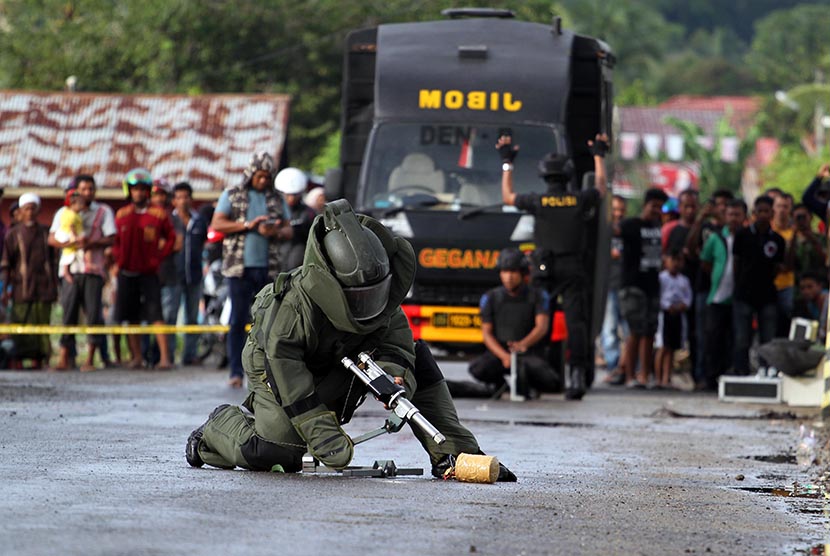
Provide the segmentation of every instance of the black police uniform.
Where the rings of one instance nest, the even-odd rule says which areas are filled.
[[[589,316],[591,312],[590,294],[593,281],[587,274],[587,258],[592,250],[588,244],[588,223],[594,219],[602,200],[596,188],[577,192],[559,191],[542,194],[534,193],[516,194],[515,206],[535,216],[534,238],[538,250],[534,253],[536,272],[533,280],[550,292],[552,300],[561,293],[568,334],[571,367],[584,369],[588,377],[593,375],[593,343],[589,337]]]
[[[524,285],[514,295],[510,295],[504,285],[494,288],[485,293],[480,302],[482,322],[493,324],[493,335],[506,350],[509,342],[518,341],[527,336],[535,326],[536,315],[548,313],[550,309],[549,295],[542,289]],[[522,380],[519,386],[523,394],[528,394],[526,387],[528,386],[540,392],[553,392],[558,389],[559,377],[544,358],[544,348],[547,342],[541,341],[527,350],[520,358]],[[504,384],[504,376],[508,371],[502,364],[501,360],[489,351],[487,351],[470,362],[469,373],[480,381],[497,388]]]

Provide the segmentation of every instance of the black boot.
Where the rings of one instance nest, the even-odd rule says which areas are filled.
[[[499,462],[499,472],[497,482],[517,482],[517,477],[503,464]]]
[[[445,455],[436,462],[432,464],[431,474],[437,478],[444,478],[445,473],[451,468],[455,466],[455,456],[449,454]]]
[[[586,373],[584,368],[577,366],[573,366],[570,370],[570,381],[565,393],[565,399],[572,400],[581,400],[585,394],[586,390]]]
[[[191,432],[186,445],[186,460],[191,466],[199,468],[203,466],[204,462],[201,458],[198,451],[199,445],[202,439],[204,429],[210,420],[220,413],[221,411],[230,406],[230,404],[224,404],[215,408],[210,414],[207,420],[198,428]]]

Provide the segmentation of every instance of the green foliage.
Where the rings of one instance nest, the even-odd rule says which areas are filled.
[[[690,51],[685,51],[679,55],[673,57],[664,64],[659,72],[659,77],[655,80],[656,90],[663,96],[670,96],[682,94],[695,95],[726,95],[749,94],[757,88],[757,83],[752,74],[739,64],[720,57],[703,57]]]
[[[830,41],[827,36],[830,25],[830,10],[826,6],[810,5],[802,5],[791,9],[773,12],[757,23],[755,36],[752,42],[752,48],[747,57],[747,62],[762,85],[772,90],[783,88],[787,89],[796,84],[812,82],[818,69],[830,75]]]
[[[725,188],[737,193],[740,189],[742,172],[746,161],[753,151],[759,135],[757,127],[751,128],[745,137],[739,141],[737,162],[728,162],[721,160],[721,145],[724,137],[735,137],[736,133],[729,123],[728,116],[719,120],[714,131],[713,148],[708,149],[698,143],[696,139],[705,135],[703,129],[695,123],[673,117],[666,117],[665,122],[678,130],[683,138],[686,158],[699,164],[700,177],[699,188],[703,197],[708,198],[716,189]]]
[[[441,19],[441,9],[474,5],[490,6],[486,0],[366,0],[362,2],[257,0],[0,0],[0,89],[61,90],[68,75],[78,76],[78,90],[132,93],[286,93],[292,95],[289,150],[293,165],[308,166],[320,153],[328,153],[339,123],[342,43],[349,30],[391,22]],[[813,0],[809,6],[794,0],[696,0],[688,3],[671,0],[524,0],[505,0],[497,5],[514,10],[521,20],[549,23],[554,15],[562,17],[564,27],[605,40],[616,54],[615,85],[618,104],[653,105],[674,94],[742,94],[772,87],[787,88],[814,81],[813,68],[824,68],[830,81],[830,8],[830,0]],[[761,123],[786,141],[797,141],[809,132],[809,114],[788,115],[768,104],[771,115]],[[789,132],[782,123],[791,120],[797,129]]]
[[[561,2],[576,31],[600,38],[610,45],[618,61],[615,71],[615,77],[618,89],[623,89],[637,79],[642,79],[651,72],[670,49],[670,44],[682,37],[682,27],[667,22],[658,11],[643,9],[642,2],[634,0],[618,0],[614,2],[607,2],[603,0],[568,0]]]
[[[791,109],[776,100],[771,94],[764,98],[758,115],[756,119],[756,123],[762,135],[778,139],[780,143],[798,145],[801,135],[806,132],[808,123],[801,118],[798,112]]]
[[[812,157],[805,153],[803,149],[793,145],[781,147],[773,161],[762,171],[763,182],[766,187],[779,187],[784,191],[794,195],[796,199],[800,199],[801,195],[815,176],[819,168],[824,161],[830,160],[830,152],[826,149],[821,157]]]
[[[656,105],[657,101],[656,96],[649,92],[648,88],[642,79],[635,79],[632,83],[624,87],[616,93],[614,101],[618,106],[647,106]]]
[[[751,42],[756,21],[764,17],[773,11],[789,9],[804,3],[804,0],[734,0],[727,2],[720,0],[698,0],[688,1],[666,0],[643,0],[644,8],[654,9],[660,12],[669,21],[682,24],[691,32],[701,29],[711,29],[722,27],[732,30],[743,42]],[[830,5],[830,0],[810,0],[809,4]]]
[[[311,171],[318,175],[325,175],[326,171],[331,168],[337,168],[339,165],[340,149],[341,135],[339,131],[330,135],[321,151],[314,159],[311,164]]]

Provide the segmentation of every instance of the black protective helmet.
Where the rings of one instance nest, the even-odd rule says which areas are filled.
[[[559,183],[568,183],[572,178],[574,171],[574,166],[571,158],[562,154],[550,153],[538,162],[538,167],[539,176],[547,181]]]
[[[340,283],[351,312],[356,320],[368,320],[380,314],[388,303],[391,282],[390,263],[388,255],[379,238],[368,228],[361,224],[347,201],[341,199],[327,204],[324,213],[326,232],[323,243],[332,272]]]
[[[521,271],[523,273],[527,273],[529,269],[529,264],[527,259],[522,252],[515,248],[506,248],[500,251],[497,262],[498,271],[509,270]]]

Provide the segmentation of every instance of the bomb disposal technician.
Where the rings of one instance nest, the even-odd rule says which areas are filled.
[[[579,191],[570,190],[574,172],[573,162],[568,156],[555,153],[548,154],[538,164],[539,175],[548,186],[544,194],[533,193],[515,194],[513,184],[513,162],[519,150],[510,136],[501,136],[496,145],[502,160],[502,196],[504,204],[513,206],[535,215],[534,238],[537,251],[535,258],[545,270],[543,287],[548,290],[553,298],[561,293],[568,335],[568,346],[570,353],[569,384],[565,394],[566,399],[580,400],[585,395],[588,374],[594,363],[593,340],[590,336],[589,317],[591,310],[591,285],[594,278],[587,276],[588,224],[595,219],[605,193],[607,181],[603,159],[608,149],[607,135],[598,134],[595,140],[587,142],[594,157],[595,187]]]
[[[186,444],[186,459],[191,466],[240,467],[252,470],[271,470],[280,465],[285,472],[301,471],[303,454],[308,451],[326,466],[338,469],[346,467],[353,457],[353,442],[340,426],[349,421],[366,392],[361,382],[339,363],[343,357],[356,359],[359,352],[370,351],[376,363],[406,388],[407,397],[447,439],[440,446],[418,428],[412,430],[430,457],[433,475],[441,476],[459,453],[481,453],[474,435],[459,423],[456,410],[442,375],[424,343],[414,344],[411,330],[400,305],[413,281],[415,268],[414,251],[407,241],[395,236],[373,218],[355,214],[346,200],[330,202],[312,224],[302,267],[282,275],[259,292],[252,307],[253,324],[241,357],[248,380],[249,394],[242,407],[226,405],[215,408],[207,422],[192,432]],[[517,479],[505,466],[500,466],[499,481],[513,481]]]

